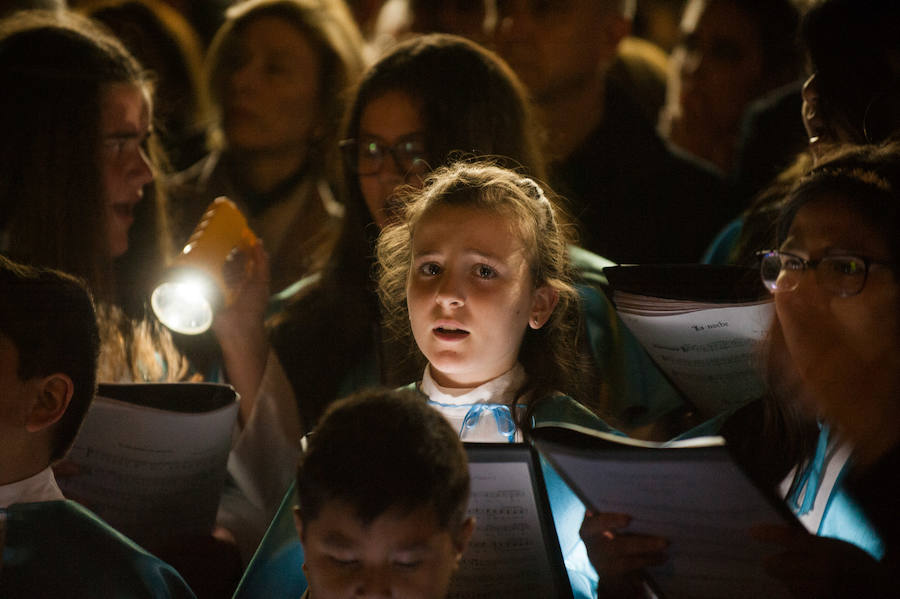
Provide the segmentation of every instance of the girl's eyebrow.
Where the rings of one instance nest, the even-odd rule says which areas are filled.
[[[503,261],[501,257],[495,254],[476,248],[466,248],[464,252],[468,255],[476,256],[480,258],[492,261]]]
[[[465,248],[463,254],[469,257],[474,256],[481,259],[499,262],[503,260],[495,254],[475,248]],[[429,249],[419,250],[412,249],[412,258],[419,258],[431,256],[439,256],[443,254],[440,250]]]

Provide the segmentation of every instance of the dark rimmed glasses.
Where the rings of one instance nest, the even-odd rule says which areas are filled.
[[[865,257],[849,255],[829,255],[816,260],[807,260],[792,253],[778,250],[765,250],[757,253],[760,259],[760,272],[763,283],[772,293],[794,291],[798,286],[802,275],[807,269],[815,271],[817,285],[839,297],[849,297],[860,293],[866,282],[868,272],[872,266],[889,266],[894,263],[873,260]]]
[[[362,137],[358,139],[346,139],[339,142],[339,146],[349,167],[359,175],[373,175],[378,173],[382,170],[387,154],[392,157],[401,174],[408,174],[412,173],[423,174],[427,171],[426,152],[424,138],[420,133],[399,138],[397,142],[389,146],[380,139],[375,137]]]

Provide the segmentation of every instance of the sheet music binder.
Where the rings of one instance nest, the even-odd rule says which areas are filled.
[[[471,486],[469,514],[476,517],[475,531],[452,584],[448,599],[497,598],[571,598],[572,594],[554,524],[538,454],[530,445],[519,443],[464,443],[470,464]]]

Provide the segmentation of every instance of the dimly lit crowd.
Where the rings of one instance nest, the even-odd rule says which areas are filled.
[[[658,442],[704,434],[721,435],[758,486],[780,497],[802,525],[753,532],[769,548],[764,575],[795,597],[897,597],[900,440],[900,8],[893,0],[220,0],[19,0],[0,6],[0,597],[232,597],[255,597],[247,580],[272,557],[260,548],[289,517],[302,557],[277,566],[300,577],[303,597],[445,597],[478,521],[466,514],[470,483],[463,443],[524,443],[535,425],[553,422]],[[99,384],[201,382],[231,384],[240,398],[216,526],[208,534],[141,548],[56,485],[74,470],[66,457]],[[774,302],[772,323],[755,353],[763,395],[723,413],[703,413],[671,383],[617,316],[603,268],[615,264],[704,264],[751,268]],[[573,597],[656,597],[643,573],[667,560],[665,536],[629,533],[630,515],[589,511],[548,463],[543,467],[553,518]],[[233,200],[257,239],[226,258],[223,296],[209,331],[189,336],[162,325],[149,301],[215,197]]]

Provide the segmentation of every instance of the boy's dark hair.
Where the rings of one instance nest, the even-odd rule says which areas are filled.
[[[74,392],[66,412],[55,425],[53,444],[51,448],[51,462],[61,459],[71,446],[96,390],[96,375],[100,341],[94,305],[85,285],[79,280],[62,272],[22,265],[0,256],[0,334],[9,339],[16,347],[19,359],[17,374],[21,381],[57,373],[64,373],[73,380]]]
[[[306,522],[315,520],[327,503],[338,500],[348,503],[366,527],[389,509],[399,509],[406,513],[421,507],[432,507],[441,529],[453,529],[463,523],[469,495],[469,474],[466,455],[456,433],[439,412],[428,406],[420,394],[410,391],[371,390],[353,395],[330,406],[309,440],[308,447],[300,459],[297,474],[297,487],[301,517]]]

